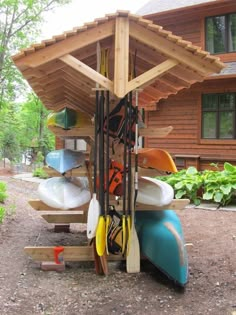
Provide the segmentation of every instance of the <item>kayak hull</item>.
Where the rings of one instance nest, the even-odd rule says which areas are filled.
[[[170,278],[180,285],[183,286],[188,282],[188,259],[184,241],[183,232],[179,218],[173,210],[165,210],[163,211],[138,211],[136,214],[136,226],[140,244],[141,253],[153,264]]]
[[[62,149],[60,150],[55,150],[48,153],[46,157],[46,161],[47,165],[62,174],[74,168],[77,168],[83,165],[85,160],[85,156],[83,152],[75,151],[67,149]]]

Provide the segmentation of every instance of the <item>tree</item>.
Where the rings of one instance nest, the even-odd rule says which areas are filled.
[[[13,65],[10,56],[19,50],[27,46],[34,41],[38,34],[39,34],[40,26],[43,20],[43,14],[48,11],[53,9],[57,6],[70,2],[70,0],[1,0],[0,3],[0,108],[9,101],[15,99],[23,82],[22,77]]]

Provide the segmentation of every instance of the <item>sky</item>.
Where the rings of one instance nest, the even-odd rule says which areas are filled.
[[[57,35],[69,30],[73,29],[73,27],[80,26],[86,22],[90,22],[97,18],[105,16],[105,14],[110,13],[114,13],[118,10],[128,10],[132,13],[136,13],[148,0],[72,0],[71,3],[55,10],[45,15],[45,21],[40,39],[50,39],[53,35]]]

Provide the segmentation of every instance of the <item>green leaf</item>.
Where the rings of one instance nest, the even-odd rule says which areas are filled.
[[[211,192],[205,192],[202,197],[204,200],[209,200],[213,199],[213,194],[215,193]]]
[[[223,194],[228,195],[231,191],[232,186],[229,184],[228,184],[224,186],[222,185],[221,184],[220,188],[223,193]]]
[[[218,203],[220,203],[222,201],[223,197],[223,193],[219,192],[216,192],[214,196],[214,201]]]
[[[190,175],[194,175],[198,173],[197,169],[194,167],[192,166],[188,168],[186,172],[186,174]]]
[[[175,194],[175,198],[177,199],[181,199],[186,193],[186,191],[182,190],[181,190],[177,191],[177,193]]]
[[[201,201],[199,198],[194,198],[193,201],[196,206],[200,205]]]
[[[227,162],[224,163],[224,168],[227,172],[231,173],[235,173],[236,171],[236,167],[231,164]]]
[[[186,188],[190,191],[192,190],[193,186],[193,184],[186,184]]]
[[[184,185],[183,181],[179,181],[181,182],[176,183],[174,187],[174,188],[178,189],[182,189],[180,188],[184,187]]]

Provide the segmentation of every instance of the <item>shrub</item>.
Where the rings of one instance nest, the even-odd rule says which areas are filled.
[[[4,202],[7,197],[6,188],[7,190],[6,183],[4,182],[0,182],[0,203],[4,203]]]
[[[33,177],[38,177],[42,179],[47,179],[48,177],[47,173],[42,169],[44,168],[36,168],[33,173]]]
[[[0,207],[0,225],[2,223],[6,214],[6,211],[4,207]]]

